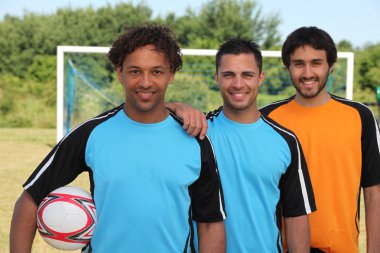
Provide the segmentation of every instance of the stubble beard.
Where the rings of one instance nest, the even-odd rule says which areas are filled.
[[[328,73],[323,80],[322,85],[318,87],[318,90],[314,93],[307,93],[303,92],[300,86],[294,84],[296,83],[292,77],[292,80],[293,85],[297,91],[297,93],[303,97],[304,98],[309,99],[317,97],[320,93],[326,86],[328,81],[329,73]],[[319,79],[319,77],[317,81],[321,80]]]

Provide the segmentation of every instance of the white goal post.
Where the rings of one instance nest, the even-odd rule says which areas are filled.
[[[57,49],[57,142],[59,142],[64,135],[64,87],[65,65],[65,53],[96,53],[105,54],[109,51],[110,47],[82,46],[58,46]],[[342,58],[347,60],[346,81],[346,99],[353,99],[353,88],[354,66],[354,52],[338,52],[338,58]],[[182,55],[203,56],[214,56],[218,50],[205,49],[182,49]],[[262,51],[263,57],[272,57],[281,58],[281,51]]]

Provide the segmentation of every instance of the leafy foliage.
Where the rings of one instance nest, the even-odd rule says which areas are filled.
[[[184,48],[200,48],[215,49],[223,41],[231,37],[243,37],[255,40],[263,50],[278,50],[280,46],[280,35],[277,29],[281,21],[277,13],[264,16],[258,3],[253,0],[209,0],[198,11],[188,8],[183,16],[178,16],[174,13],[169,13],[165,16],[152,18],[152,10],[143,2],[136,4],[130,3],[120,3],[114,6],[110,5],[96,9],[92,7],[74,9],[70,7],[58,9],[55,14],[45,15],[27,13],[22,17],[6,15],[0,23],[0,91],[0,127],[55,127],[56,79],[56,46],[63,45],[108,46],[125,26],[130,26],[149,21],[170,25],[175,31],[180,45]],[[187,102],[205,110],[215,109],[221,102],[213,77],[213,73],[207,73],[191,75],[179,72],[176,81],[168,90],[167,99],[172,101],[178,100]],[[357,96],[364,99],[374,92],[380,81],[380,45],[370,45],[357,50],[356,74],[355,83]],[[83,65],[74,54],[70,59],[88,76],[90,80],[101,84],[108,94],[118,93],[120,88],[115,79],[113,66],[104,61],[104,56],[85,56]],[[263,92],[279,97],[293,93],[290,81],[282,69],[266,68],[266,82],[262,88]],[[213,64],[213,58],[202,57],[190,58],[186,61],[198,71],[204,71],[200,66]],[[339,49],[345,51],[352,50],[352,44],[346,40],[337,44]],[[257,100],[261,104],[269,102],[269,97],[263,96]],[[263,65],[269,67],[274,60],[268,59]],[[194,84],[199,88],[200,92],[194,92]],[[178,87],[179,82],[189,83]],[[94,106],[96,99],[89,103]]]
[[[365,50],[357,54],[357,67],[358,73],[357,77],[360,85],[360,88],[364,89],[368,88],[374,91],[376,90],[376,87],[380,86],[380,44],[372,45],[366,46]]]

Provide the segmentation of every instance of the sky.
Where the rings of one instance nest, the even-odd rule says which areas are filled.
[[[289,33],[302,26],[316,26],[325,30],[330,34],[336,43],[342,40],[347,40],[351,42],[354,47],[361,47],[368,43],[380,43],[380,0],[347,0],[343,1],[331,0],[317,0],[313,1],[297,0],[256,0],[262,9],[264,15],[270,14],[279,16],[282,21],[278,28],[283,41]],[[40,14],[53,14],[57,8],[67,7],[78,8],[84,8],[90,5],[95,8],[99,8],[108,4],[114,5],[121,2],[129,2],[138,3],[142,1],[138,0],[0,0],[0,21],[7,14],[21,17],[27,12],[32,12]],[[145,0],[144,2],[152,9],[154,16],[160,15],[164,16],[169,12],[173,12],[179,15],[183,15],[186,8],[190,6],[194,11],[198,11],[210,0]]]

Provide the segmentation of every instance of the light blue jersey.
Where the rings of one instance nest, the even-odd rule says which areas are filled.
[[[188,136],[182,128],[178,119],[171,115],[161,122],[152,124],[137,123],[128,117],[120,107],[83,124],[62,140],[26,183],[28,190],[37,202],[52,189],[57,188],[72,180],[82,171],[90,171],[91,188],[96,208],[98,219],[91,242],[90,251],[97,252],[133,252],[137,253],[166,252],[195,252],[193,240],[194,234],[192,220],[199,222],[207,222],[222,221],[225,217],[220,183],[213,151],[209,141]]]
[[[208,134],[213,144],[216,156],[223,187],[226,209],[229,217],[225,220],[227,239],[227,252],[231,253],[272,252],[283,252],[281,240],[281,214],[288,216],[296,216],[308,214],[315,209],[314,199],[305,161],[297,139],[291,132],[266,118],[262,117],[256,122],[251,124],[241,124],[228,119],[221,108],[217,111],[208,114]]]

